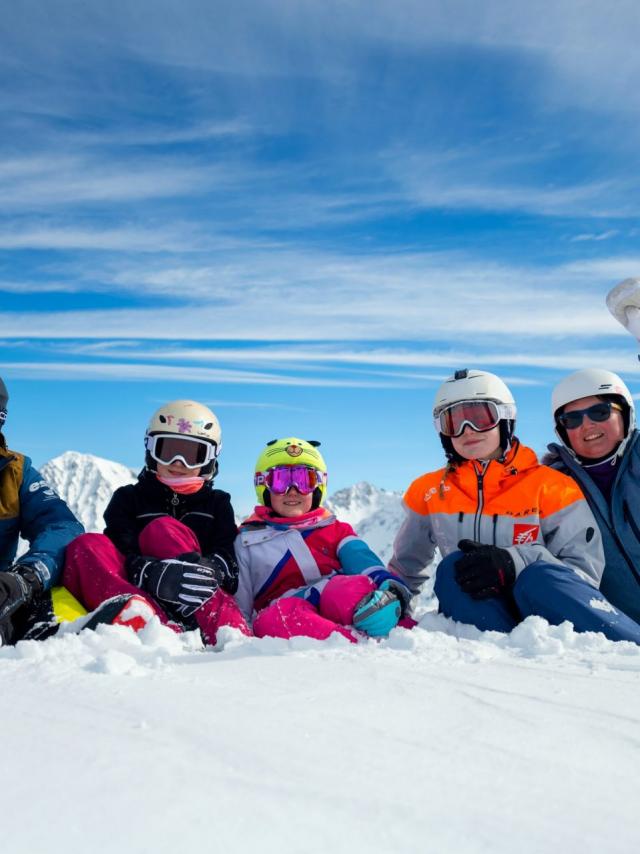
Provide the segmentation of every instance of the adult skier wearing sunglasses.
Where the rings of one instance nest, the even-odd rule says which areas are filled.
[[[552,391],[552,409],[556,433],[561,442],[549,445],[549,453],[544,461],[569,475],[581,486],[597,522],[604,542],[605,564],[600,588],[612,604],[640,624],[640,513],[637,508],[640,492],[640,449],[639,434],[635,426],[635,410],[633,398],[622,379],[611,371],[593,368],[578,371],[563,379]]]
[[[63,584],[88,608],[93,609],[106,599],[123,594],[139,594],[151,607],[151,615],[189,629],[199,628],[206,643],[215,643],[217,630],[222,625],[231,625],[247,633],[249,629],[231,595],[237,589],[237,573],[233,545],[237,530],[229,494],[213,487],[221,444],[221,431],[216,416],[205,406],[195,401],[177,400],[160,407],[152,417],[145,435],[145,466],[136,483],[116,490],[104,513],[106,525],[104,534],[86,534],[73,541],[67,551]]]
[[[253,618],[254,635],[285,638],[304,636],[323,640],[335,632],[354,642],[366,635],[376,637],[387,635],[405,615],[411,595],[403,580],[386,570],[381,561],[355,533],[349,524],[338,521],[333,514],[321,506],[326,493],[327,467],[316,443],[291,437],[270,441],[260,455],[255,468],[254,483],[259,503],[254,512],[241,526],[235,545],[240,572],[236,599],[247,619]],[[406,627],[414,623],[410,619],[403,622]]]
[[[512,394],[501,378],[484,371],[460,370],[442,384],[435,397],[434,420],[448,461],[444,468],[421,476],[410,485],[404,497],[406,519],[395,540],[390,569],[403,576],[414,592],[431,572],[430,565],[437,547],[443,557],[436,569],[435,589],[441,612],[459,622],[472,624],[483,630],[509,631],[527,616],[539,615],[555,625],[569,619],[578,631],[600,631],[613,640],[631,640],[640,644],[640,627],[616,610],[598,591],[604,563],[602,543],[596,522],[578,485],[567,476],[539,463],[533,451],[522,445],[514,435],[516,408]]]

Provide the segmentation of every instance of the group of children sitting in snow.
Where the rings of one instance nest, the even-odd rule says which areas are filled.
[[[20,455],[2,448],[2,510],[14,508],[16,525],[31,542],[31,549],[0,574],[0,623],[3,642],[46,637],[57,629],[59,616],[73,617],[90,610],[83,626],[112,621],[140,629],[154,616],[178,630],[199,628],[205,642],[214,645],[219,628],[227,625],[256,636],[328,638],[335,631],[353,642],[364,636],[383,637],[399,624],[411,627],[410,601],[429,573],[436,547],[441,553],[434,586],[442,613],[484,629],[508,631],[527,615],[537,614],[556,624],[568,618],[578,630],[603,631],[609,638],[640,641],[640,626],[624,612],[638,613],[639,586],[635,548],[628,548],[629,580],[637,589],[627,591],[615,559],[606,564],[602,531],[575,477],[544,465],[514,435],[515,405],[507,386],[495,375],[479,371],[458,371],[437,392],[434,414],[447,458],[447,467],[414,480],[405,495],[406,519],[396,537],[393,556],[388,569],[346,522],[340,522],[323,506],[328,470],[316,443],[290,437],[269,442],[260,455],[254,472],[258,505],[237,531],[229,495],[213,487],[221,438],[217,417],[203,404],[177,400],[158,409],[147,429],[145,466],[136,484],[118,488],[105,511],[105,534],[85,534],[65,504]],[[561,462],[564,450],[598,489],[590,495],[595,504],[609,502],[619,468],[634,472],[633,402],[621,379],[593,370],[579,372],[563,382],[579,396],[558,406],[555,419],[566,444],[554,448]],[[605,579],[609,601],[598,591]],[[610,479],[600,478],[601,465]]]
[[[412,629],[411,600],[431,573],[437,548],[441,558],[435,569],[435,591],[440,611],[453,620],[505,633],[531,614],[556,624],[568,619],[578,631],[603,632],[609,639],[640,642],[640,456],[633,398],[621,378],[606,369],[585,369],[567,376],[554,388],[552,408],[558,444],[550,445],[545,466],[515,437],[516,403],[500,377],[484,371],[460,370],[442,384],[436,394],[433,415],[446,457],[445,467],[417,478],[404,493],[405,520],[395,538],[393,555],[387,568],[352,528],[323,507],[327,486],[327,467],[316,442],[290,437],[269,441],[257,459],[254,479],[258,505],[237,530],[229,494],[214,488],[222,435],[215,414],[199,402],[180,400],[164,405],[153,415],[145,435],[145,466],[135,484],[118,488],[106,509],[104,534],[85,533],[67,506],[32,467],[28,458],[0,444],[0,639],[3,644],[48,637],[65,621],[87,614],[74,625],[88,629],[104,621],[140,629],[154,616],[177,631],[199,629],[206,644],[215,644],[219,629],[227,625],[247,635],[325,639],[336,632],[354,643],[365,637],[384,637],[397,626]],[[0,379],[0,425],[5,421],[8,395]],[[31,543],[29,551],[15,559],[19,533]]]

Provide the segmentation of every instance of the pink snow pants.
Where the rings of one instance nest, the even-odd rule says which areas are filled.
[[[298,635],[321,640],[327,639],[335,631],[355,644],[360,636],[353,628],[347,628],[352,624],[354,611],[361,599],[376,588],[375,583],[366,575],[336,575],[328,581],[321,594],[319,604],[315,608],[310,602],[295,596],[277,599],[258,613],[253,624],[254,634],[258,637],[268,636],[287,639]]]
[[[158,603],[148,594],[129,582],[125,568],[125,558],[104,534],[88,533],[78,537],[67,546],[63,579],[63,585],[91,611],[110,597],[128,593],[142,596],[149,604],[163,623],[168,623],[169,619]],[[188,552],[201,552],[200,545],[195,534],[186,525],[168,516],[154,519],[139,534],[139,546],[141,554],[158,559],[169,559]],[[218,629],[225,625],[239,629],[246,635],[252,634],[245,619],[232,596],[219,588],[212,598],[196,611],[194,616],[206,643],[215,644]]]

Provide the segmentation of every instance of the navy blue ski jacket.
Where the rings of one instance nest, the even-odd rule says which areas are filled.
[[[46,590],[58,583],[63,566],[65,549],[69,542],[84,532],[83,527],[65,503],[47,483],[32,465],[30,459],[22,454],[7,449],[4,437],[0,436],[0,571],[7,571],[14,563],[20,535],[30,543],[30,549],[18,559],[21,565],[29,565],[37,573]]]
[[[544,460],[547,464],[573,477],[580,486],[589,504],[601,531],[605,555],[605,567],[600,587],[601,591],[611,603],[640,624],[640,432],[636,429],[629,439],[619,464],[609,503],[588,473],[566,447],[555,443],[548,446],[549,454]]]

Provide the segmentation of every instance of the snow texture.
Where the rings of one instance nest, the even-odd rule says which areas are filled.
[[[0,649],[0,712],[5,732],[2,850],[12,854],[57,854],[202,850],[233,852],[496,852],[632,852],[640,841],[635,809],[638,759],[640,648],[628,643],[613,644],[600,635],[576,635],[567,624],[555,628],[531,617],[508,636],[465,629],[431,614],[414,631],[395,630],[388,640],[352,646],[339,637],[325,642],[246,639],[229,630],[217,650],[203,649],[196,632],[179,636],[154,621],[139,635],[120,627],[100,626],[98,630]]]
[[[637,770],[640,757],[640,648],[630,643],[612,643],[599,634],[576,634],[568,623],[554,628],[538,618],[529,618],[508,635],[482,632],[428,612],[414,631],[396,629],[387,640],[351,645],[338,635],[328,641],[249,639],[226,629],[216,649],[204,648],[197,632],[178,635],[154,620],[138,635],[123,627],[101,626],[95,632],[65,633],[43,643],[25,642],[0,650],[0,714],[4,735],[1,851],[10,854],[127,854],[196,851],[327,854],[430,852],[530,854],[551,850],[569,854],[629,854],[640,846],[636,804]],[[394,507],[392,494],[361,484],[333,496],[332,507],[361,531],[381,507]],[[83,477],[93,466],[77,464],[75,476],[55,482],[66,498],[71,487],[92,501]],[[97,468],[106,482],[114,485],[116,470]]]

